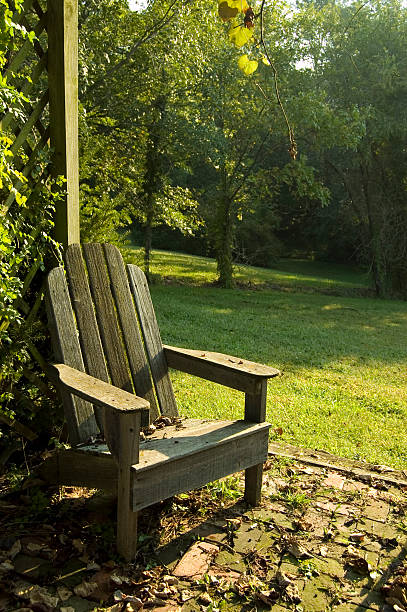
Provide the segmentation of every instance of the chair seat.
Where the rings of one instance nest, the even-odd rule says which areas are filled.
[[[136,511],[176,494],[202,486],[208,482],[266,461],[267,455],[269,422],[257,424],[242,420],[234,421],[227,420],[219,421],[196,419],[186,419],[177,424],[159,429],[145,440],[140,442],[140,462],[132,466],[131,474],[132,482],[132,509]],[[97,443],[78,446],[73,450],[92,456],[102,456],[107,460],[112,458],[106,444]]]

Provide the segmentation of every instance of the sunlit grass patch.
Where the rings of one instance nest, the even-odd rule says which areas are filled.
[[[152,294],[164,341],[178,346],[223,352],[271,365],[280,369],[283,375],[269,383],[267,416],[273,427],[283,429],[282,439],[290,443],[328,450],[339,455],[399,467],[407,467],[407,306],[405,302],[364,298],[331,296],[318,293],[291,292],[268,289],[253,291],[245,289],[223,290],[201,284],[201,280],[215,277],[214,263],[210,260],[185,255],[175,256],[175,263],[171,264],[171,253],[162,256],[161,271],[173,266],[174,283],[152,285]],[[243,394],[181,373],[173,372],[173,380],[181,412],[192,417],[234,418],[243,416]],[[312,279],[309,265],[306,274]]]
[[[368,277],[366,273],[340,264],[332,264],[302,260],[281,259],[271,268],[262,268],[244,265],[234,265],[234,278],[237,283],[249,283],[253,285],[276,284],[288,289],[303,288],[313,289],[364,290],[368,287]],[[151,273],[161,279],[173,280],[179,283],[184,283],[196,285],[210,284],[216,282],[216,263],[214,259],[205,257],[191,256],[187,254],[159,250],[153,252],[151,263]],[[134,259],[134,263],[141,265],[143,259],[141,250],[137,248],[129,249],[129,257]]]

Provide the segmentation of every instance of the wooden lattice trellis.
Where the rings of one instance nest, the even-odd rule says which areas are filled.
[[[67,195],[58,205],[55,221],[55,238],[64,245],[79,241],[78,117],[77,50],[78,31],[77,16],[77,0],[25,0],[21,13],[15,12],[14,21],[35,34],[34,40],[22,37],[16,49],[10,52],[5,72],[8,81],[28,98],[30,102],[25,102],[21,113],[8,112],[1,119],[1,130],[13,139],[11,150],[19,166],[18,170],[25,176],[24,193],[27,197],[26,213],[36,208],[36,187],[50,176],[65,175]],[[43,302],[42,282],[44,273],[38,261],[33,261],[29,267],[23,261],[19,270],[12,271],[23,281],[22,297],[17,304],[26,324],[36,321]],[[16,194],[12,190],[0,207],[3,219],[10,218],[16,223],[25,214],[16,201]],[[34,368],[24,367],[24,375],[44,394],[50,394],[49,388],[40,378]],[[37,347],[26,342],[34,361],[41,368],[45,367],[44,360]],[[18,397],[19,389],[13,389],[19,402],[31,402],[29,397]],[[30,432],[23,427],[20,434],[30,437]],[[34,224],[32,234],[34,240],[39,230]],[[14,186],[18,191],[23,185],[18,180]],[[13,424],[18,431],[19,425]]]

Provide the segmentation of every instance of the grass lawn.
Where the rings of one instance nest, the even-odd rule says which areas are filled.
[[[407,303],[367,298],[328,295],[318,292],[328,287],[335,291],[358,289],[365,285],[363,275],[334,265],[331,275],[328,267],[310,262],[283,262],[275,271],[244,267],[240,272],[246,281],[271,282],[280,275],[278,283],[284,285],[283,290],[264,289],[258,290],[239,289],[225,290],[203,285],[215,279],[215,266],[213,260],[162,252],[155,256],[152,269],[154,274],[168,276],[183,283],[159,283],[152,286],[152,294],[164,342],[180,346],[223,352],[278,367],[284,374],[269,383],[268,404],[268,419],[276,429],[283,428],[282,439],[295,444],[327,450],[340,455],[398,467],[407,467]],[[181,412],[190,416],[233,417],[243,414],[243,394],[179,373],[174,373],[173,380]],[[290,284],[298,289],[287,292]]]
[[[270,269],[241,265],[235,266],[234,277],[238,284],[263,285],[279,285],[283,288],[293,290],[297,289],[326,290],[331,290],[342,293],[357,293],[368,289],[368,278],[366,274],[344,265],[300,260],[283,259],[276,264],[276,269]],[[166,278],[183,284],[200,285],[213,283],[216,279],[216,261],[210,258],[193,256],[181,253],[154,250],[151,269],[153,274],[161,278]],[[142,252],[138,249],[128,249],[131,254],[128,260],[142,266]]]

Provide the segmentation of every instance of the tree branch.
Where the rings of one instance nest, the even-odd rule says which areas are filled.
[[[265,0],[262,0],[260,11],[260,42],[268,62],[272,69],[276,99],[284,118],[287,128],[290,145],[289,152],[292,159],[296,159],[297,153],[297,145],[294,136],[293,130],[288,119],[285,109],[280,96],[278,81],[277,69],[268,52],[264,38],[264,10]],[[261,92],[265,95],[260,86],[258,85]]]
[[[129,62],[129,61],[134,55],[139,47],[152,39],[165,27],[169,24],[176,14],[175,6],[180,0],[173,0],[162,18],[161,18],[135,42],[126,54],[124,58],[117,63],[107,69],[104,74],[100,77],[88,88],[87,92],[93,91],[99,84],[103,82],[115,72],[119,70]]]

